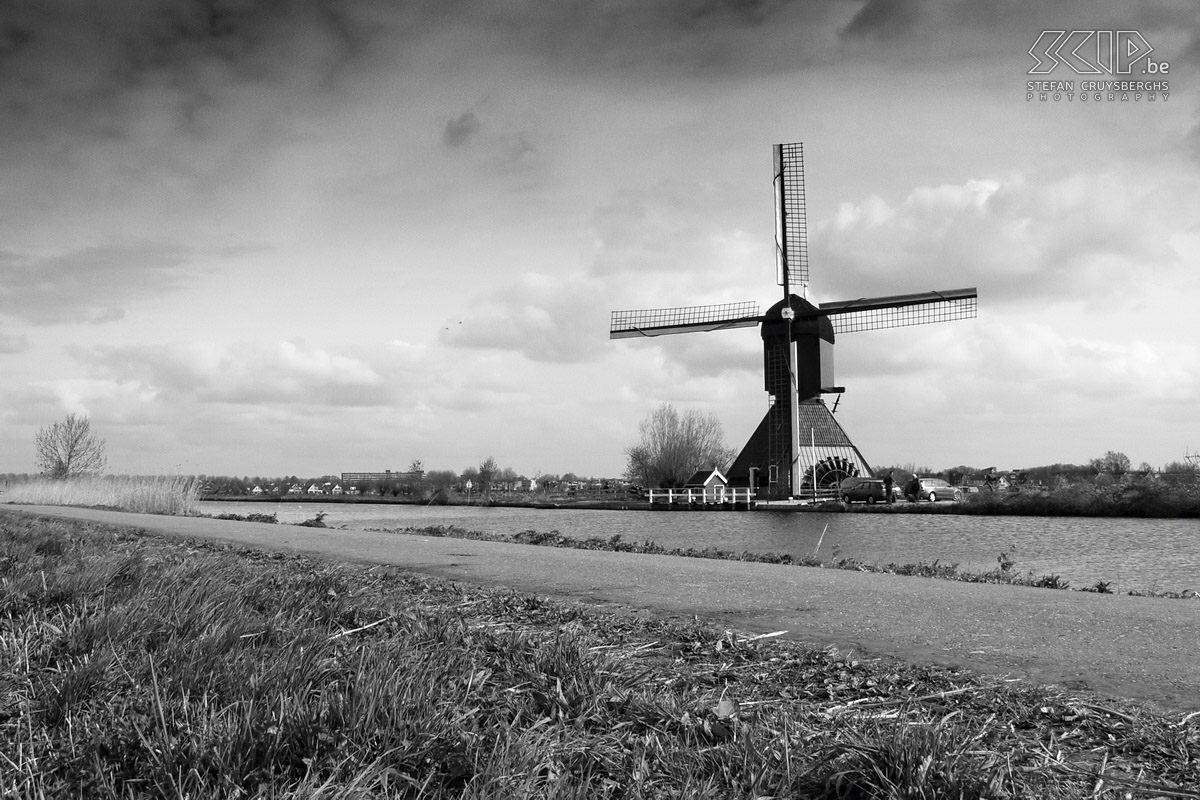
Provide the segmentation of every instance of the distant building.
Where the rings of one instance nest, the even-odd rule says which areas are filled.
[[[341,473],[341,482],[344,484],[374,482],[381,482],[396,481],[400,482],[419,481],[423,476],[423,472],[394,472],[386,469],[384,472],[353,472]]]

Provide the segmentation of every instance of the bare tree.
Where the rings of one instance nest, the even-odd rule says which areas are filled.
[[[424,474],[430,486],[435,492],[444,491],[448,491],[458,480],[458,476],[451,470],[432,470]]]
[[[479,494],[485,494],[490,493],[493,484],[497,478],[499,473],[499,468],[493,456],[489,456],[478,466]]]
[[[35,439],[36,463],[44,475],[55,478],[65,478],[103,472],[106,466],[105,441],[91,433],[89,417],[69,414],[66,418],[47,427],[40,429]]]
[[[1091,461],[1089,465],[1095,471],[1102,474],[1108,473],[1119,478],[1131,469],[1131,460],[1123,452],[1107,451],[1103,457]]]
[[[650,413],[639,425],[639,442],[626,450],[627,459],[626,478],[647,487],[668,486],[680,486],[699,469],[726,468],[736,455],[736,450],[725,446],[723,427],[715,415],[690,410],[681,415],[671,404],[664,404]]]

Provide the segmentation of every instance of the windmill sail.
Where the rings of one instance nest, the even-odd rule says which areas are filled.
[[[961,289],[825,303],[820,308],[820,313],[828,317],[836,333],[842,333],[900,327],[971,318],[975,318],[977,310],[977,291],[974,287]]]
[[[758,303],[753,301],[735,303],[653,309],[628,310],[612,312],[610,322],[610,339],[656,336],[701,331],[707,331],[756,326],[761,320]]]
[[[777,283],[784,288],[786,297],[796,287],[799,295],[804,296],[809,279],[803,156],[803,143],[774,144],[774,178],[776,217]]]

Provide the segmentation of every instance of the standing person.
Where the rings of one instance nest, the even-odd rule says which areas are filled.
[[[883,482],[886,498],[886,503],[890,504],[894,502],[893,490],[894,480],[892,472],[890,471],[883,477]]]

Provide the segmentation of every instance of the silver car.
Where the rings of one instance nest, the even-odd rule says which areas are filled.
[[[920,498],[933,502],[940,500],[949,500],[960,501],[963,495],[961,489],[952,485],[944,479],[936,478],[920,478]]]

